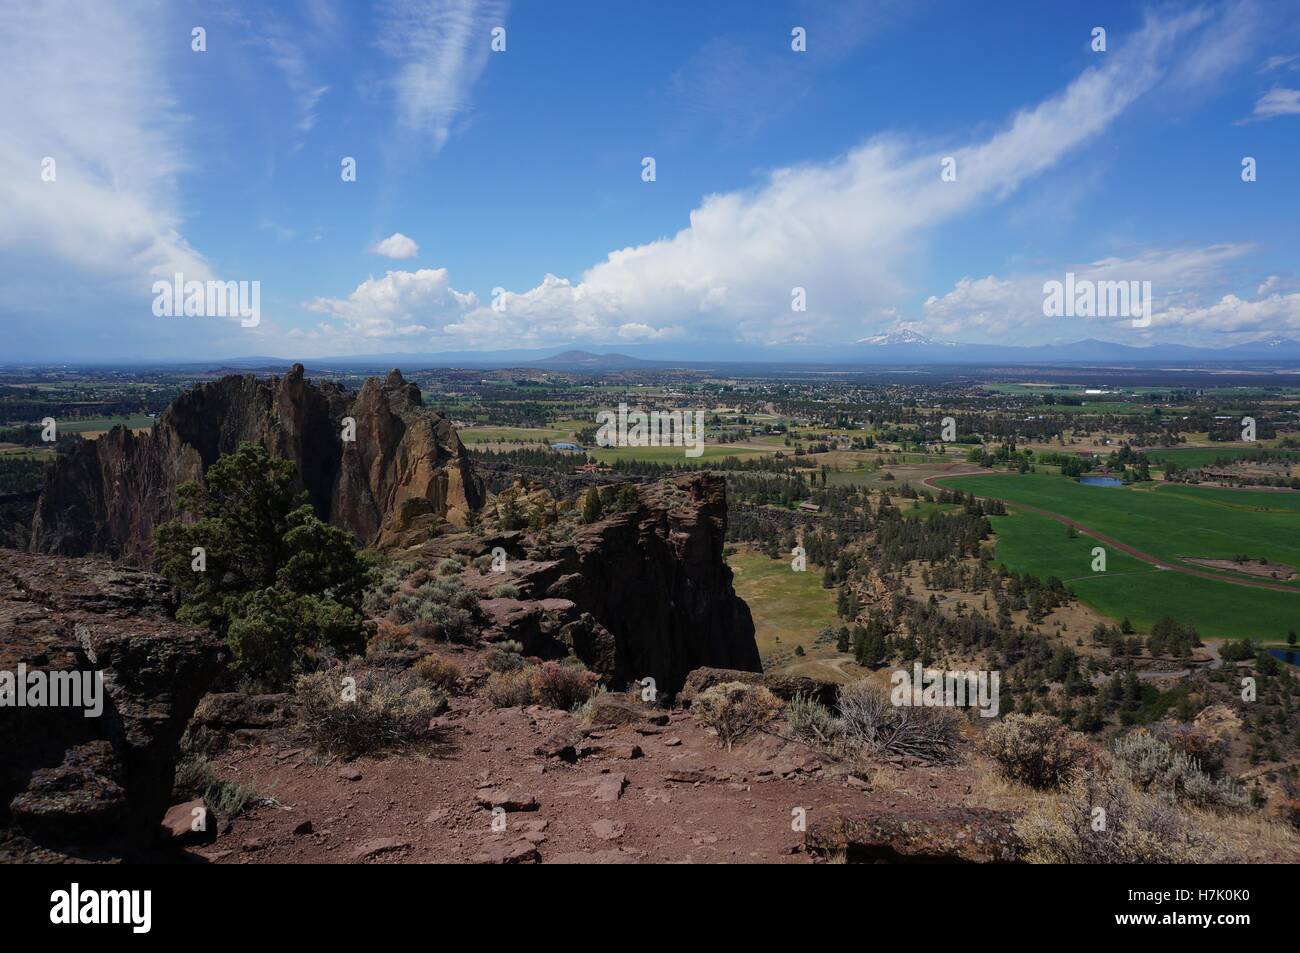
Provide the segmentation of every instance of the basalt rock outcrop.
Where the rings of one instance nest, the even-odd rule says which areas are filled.
[[[74,559],[0,549],[0,692],[8,696],[0,699],[0,828],[7,843],[19,835],[28,843],[118,852],[152,843],[171,796],[178,742],[194,709],[223,666],[227,649],[214,635],[172,622],[172,592],[162,577],[96,559]],[[37,706],[34,684],[52,685],[55,673],[68,682],[73,674],[90,694],[59,699],[81,703],[52,706],[48,689]],[[101,689],[92,689],[81,673],[99,673]],[[23,672],[24,691],[11,678]]]
[[[570,651],[616,686],[651,676],[660,692],[677,693],[692,670],[704,666],[760,672],[761,666],[750,609],[735,593],[731,571],[723,557],[726,526],[725,480],[706,473],[696,473],[638,488],[638,505],[581,527],[572,543],[546,554],[511,560],[499,579],[520,589],[519,599],[486,600],[483,605],[496,620],[497,637],[520,640],[529,654],[552,655]]]
[[[52,466],[32,524],[31,551],[67,555],[105,553],[137,565],[149,564],[155,527],[176,516],[176,488],[185,481],[198,480],[219,457],[246,441],[263,445],[272,455],[297,462],[300,482],[320,517],[352,531],[362,544],[384,544],[392,536],[444,520],[460,526],[483,502],[483,488],[450,421],[423,406],[419,389],[394,369],[385,380],[369,378],[355,396],[336,383],[309,383],[300,364],[283,377],[230,376],[194,387],[176,399],[146,434],[118,427],[97,440],[82,442]],[[355,422],[355,440],[344,440],[345,418]]]
[[[833,813],[812,823],[805,834],[806,849],[824,855],[841,855],[850,863],[1014,863],[1021,862],[1023,846],[1014,828],[1016,817],[1012,812],[952,805],[933,805],[922,808],[856,813]]]

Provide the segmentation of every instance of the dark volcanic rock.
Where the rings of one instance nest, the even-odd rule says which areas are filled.
[[[1008,863],[1020,861],[1021,842],[1014,830],[1015,815],[1010,812],[954,806],[901,809],[869,814],[839,815],[813,822],[804,836],[807,848],[818,853],[843,853],[849,862],[925,863],[930,862]]]
[[[95,560],[75,560],[0,549],[0,671],[75,672],[99,672],[103,678],[103,711],[88,718],[81,707],[0,707],[0,827],[15,825],[36,841],[48,843],[150,843],[170,802],[177,744],[194,708],[221,668],[227,650],[213,635],[171,622],[171,592],[161,577]]]
[[[652,676],[660,693],[675,694],[691,670],[706,665],[757,672],[762,670],[749,608],[735,593],[731,571],[723,557],[726,523],[725,479],[708,473],[694,473],[639,489],[639,506],[580,528],[576,542],[557,558],[538,565],[520,575],[519,584],[523,591],[571,600],[580,614],[562,635],[585,663],[618,685]]]
[[[104,552],[143,566],[150,561],[154,528],[175,516],[175,489],[182,482],[199,479],[217,459],[244,442],[260,443],[274,456],[296,461],[303,488],[320,517],[352,531],[363,544],[393,544],[444,519],[458,525],[482,505],[483,487],[472,471],[468,456],[449,421],[423,406],[419,389],[394,370],[385,381],[369,378],[355,397],[336,385],[307,383],[301,364],[280,379],[231,376],[195,387],[175,400],[148,433],[138,434],[119,426],[97,440],[81,442],[53,466],[32,523],[31,551],[71,555]],[[354,419],[356,441],[342,441],[343,419]]]

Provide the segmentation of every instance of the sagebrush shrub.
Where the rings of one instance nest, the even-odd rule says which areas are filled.
[[[535,703],[564,710],[571,710],[583,704],[594,694],[599,683],[599,676],[586,670],[581,664],[576,664],[547,661],[533,669],[530,680]]]
[[[422,657],[413,667],[413,672],[435,689],[445,694],[453,694],[457,689],[463,676],[463,669],[453,661],[434,655]]]
[[[1249,798],[1244,787],[1230,777],[1214,778],[1202,770],[1199,762],[1184,750],[1180,750],[1150,732],[1140,729],[1114,740],[1111,746],[1117,773],[1140,789],[1204,807],[1242,810],[1249,806]]]
[[[759,730],[779,714],[782,703],[765,687],[739,682],[728,682],[715,685],[696,696],[691,705],[691,713],[697,723],[714,731],[721,743],[731,750],[735,744]]]
[[[816,744],[831,744],[841,735],[841,725],[831,710],[812,697],[798,692],[788,703],[786,711],[786,720],[794,737],[807,743]]]
[[[492,672],[501,672],[514,671],[524,667],[526,663],[522,655],[522,645],[515,641],[506,641],[490,648],[484,658],[485,667]]]
[[[1084,739],[1064,726],[1057,718],[1044,714],[1029,715],[1009,714],[988,728],[985,739],[989,752],[998,763],[1003,775],[1009,779],[1039,789],[1057,788],[1072,779],[1085,763],[1092,750]]]
[[[1070,864],[1153,864],[1224,863],[1235,859],[1225,844],[1196,824],[1168,800],[1141,790],[1099,760],[1084,768],[1064,788],[1062,801],[1039,804],[1014,825],[1025,847],[1025,859],[1035,863]]]

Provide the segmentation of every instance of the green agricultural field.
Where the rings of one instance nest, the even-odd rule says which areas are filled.
[[[941,484],[982,496],[1023,503],[1065,516],[1153,556],[1175,563],[1185,557],[1231,559],[1238,555],[1266,559],[1300,569],[1300,494],[1210,489],[1189,486],[1154,484],[1120,488],[1088,486],[1053,474],[987,475],[946,478]],[[1300,601],[1300,580],[1294,584]]]
[[[58,421],[58,432],[69,434],[80,433],[99,433],[106,432],[116,426],[122,425],[132,429],[146,429],[152,426],[154,419],[146,415],[133,415],[127,416],[88,418],[64,420]]]
[[[727,558],[733,572],[736,592],[748,604],[755,623],[757,645],[766,668],[776,667],[786,671],[795,670],[843,681],[855,666],[830,643],[816,644],[817,634],[828,626],[837,629],[842,625],[836,613],[836,590],[822,588],[820,570],[810,564],[806,572],[793,572],[789,556],[774,560],[754,551],[742,551]],[[800,657],[793,654],[797,645],[802,645],[806,655]]]
[[[486,443],[496,443],[522,440],[542,443],[570,441],[573,436],[571,432],[558,429],[553,429],[487,426],[462,429],[458,432],[463,443],[470,445]]]
[[[1223,583],[1159,569],[1108,547],[1106,573],[1091,573],[1092,551],[1097,542],[1085,536],[1070,539],[1063,525],[1047,517],[1024,511],[990,519],[997,535],[996,558],[1015,571],[1031,573],[1042,578],[1057,576],[1073,589],[1082,602],[1118,622],[1127,616],[1138,631],[1147,632],[1155,621],[1166,614],[1195,627],[1203,637],[1282,640],[1289,629],[1300,627],[1300,595]]]

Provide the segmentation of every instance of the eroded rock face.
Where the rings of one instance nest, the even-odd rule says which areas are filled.
[[[102,676],[102,713],[87,718],[82,707],[0,707],[0,828],[13,827],[37,842],[65,845],[148,843],[170,802],[178,741],[197,703],[222,667],[227,650],[215,636],[171,621],[172,591],[159,576],[93,559],[70,559],[0,549],[0,672],[17,673],[21,664],[29,672],[99,672]]]
[[[571,611],[560,613],[553,633],[540,623],[541,638],[553,637],[616,685],[652,676],[659,691],[673,694],[681,688],[689,671],[704,665],[759,673],[761,666],[749,607],[734,591],[731,571],[723,558],[726,523],[725,480],[712,474],[695,473],[639,489],[639,506],[580,528],[576,542],[548,560],[525,561],[509,581],[518,585],[525,598],[543,606],[572,604]]]
[[[120,426],[97,440],[83,442],[54,465],[36,509],[30,544],[31,551],[67,555],[105,553],[140,566],[149,564],[155,527],[175,517],[176,489],[181,482],[199,479],[218,458],[244,442],[260,443],[274,456],[294,460],[310,502],[323,519],[352,531],[362,544],[382,543],[441,518],[460,526],[483,502],[483,489],[449,420],[423,407],[419,390],[394,369],[384,381],[369,378],[355,397],[336,384],[307,383],[301,364],[280,379],[232,376],[197,386],[175,400],[148,433],[136,434]],[[355,420],[356,441],[342,441],[343,418]]]

